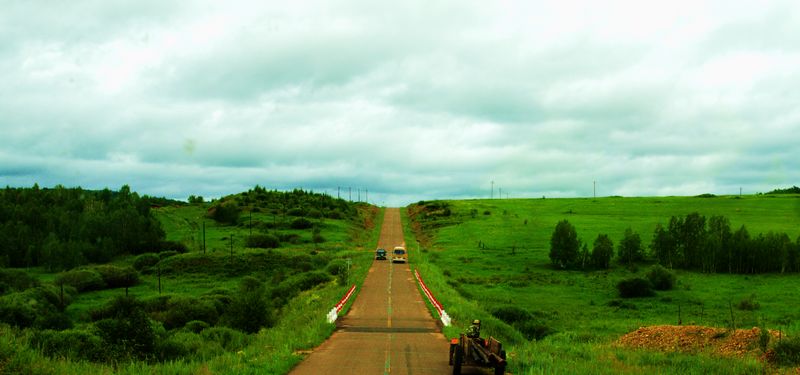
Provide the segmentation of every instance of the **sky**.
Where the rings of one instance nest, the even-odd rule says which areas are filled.
[[[215,198],[260,186],[280,190],[299,188],[343,196],[390,207],[428,199],[689,195],[755,193],[800,184],[800,2],[794,1],[300,1],[10,1],[0,7],[0,186],[56,186],[117,189],[126,184],[138,193],[180,199],[193,195]]]

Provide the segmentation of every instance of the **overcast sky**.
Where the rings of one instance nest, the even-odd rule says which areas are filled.
[[[800,183],[800,1],[396,1],[205,1],[9,1],[0,4],[0,183],[4,186],[60,185],[118,189],[124,183],[140,193],[184,199],[191,194],[217,198],[259,185],[280,190],[298,187],[336,194],[337,188],[368,189],[371,203],[397,206],[422,199],[488,197],[494,180],[494,197],[556,197],[593,196],[593,181],[597,181],[597,196],[731,194],[763,192]]]

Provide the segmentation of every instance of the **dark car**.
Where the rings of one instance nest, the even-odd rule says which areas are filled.
[[[386,257],[387,251],[384,249],[380,248],[376,250],[376,258],[374,259],[381,260],[385,260],[388,258]]]

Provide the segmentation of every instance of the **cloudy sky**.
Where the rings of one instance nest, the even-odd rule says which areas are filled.
[[[641,196],[751,193],[800,184],[800,5],[797,1],[396,1],[251,1],[10,1],[0,4],[0,184],[14,186],[57,185],[115,189],[126,183],[140,193],[184,199],[191,194],[213,197],[244,191],[256,185],[283,190],[298,187],[336,194],[337,187],[368,189],[370,202],[397,206],[422,199],[490,197],[492,185],[495,197],[557,197],[591,196],[597,180],[597,195]]]

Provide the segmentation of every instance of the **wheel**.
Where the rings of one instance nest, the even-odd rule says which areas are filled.
[[[494,374],[497,375],[504,375],[505,373],[505,365],[497,365],[499,366],[495,367]]]
[[[463,360],[464,353],[462,348],[461,345],[457,345],[455,349],[454,357],[453,362],[453,375],[460,375],[461,373],[461,368]]]

